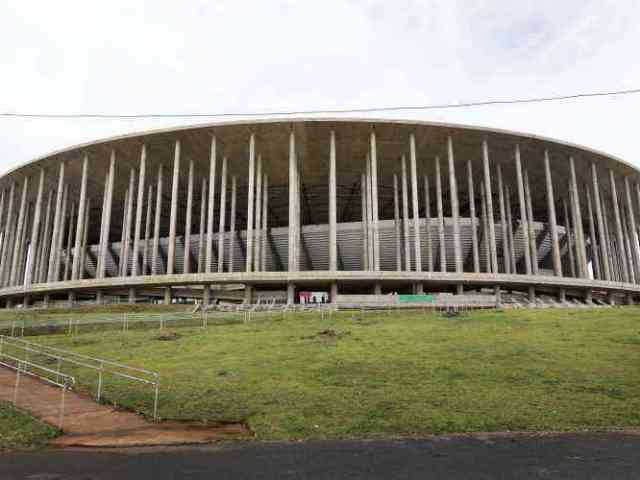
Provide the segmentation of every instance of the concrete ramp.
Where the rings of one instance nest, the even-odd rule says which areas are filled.
[[[51,444],[59,446],[114,447],[176,445],[199,443],[205,443],[228,438],[245,438],[251,436],[251,432],[242,424],[228,424],[215,426],[190,425],[180,422],[166,422],[154,423],[137,414],[117,409],[115,407],[97,403],[89,396],[73,391],[67,391],[64,398],[63,435],[53,440]],[[62,405],[61,389],[47,384],[35,378],[21,374],[17,396],[17,407],[29,411],[32,415],[57,428],[60,420],[60,409]],[[16,372],[7,368],[0,367],[0,400],[14,402],[16,379]]]

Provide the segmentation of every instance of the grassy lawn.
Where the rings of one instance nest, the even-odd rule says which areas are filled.
[[[284,320],[280,316],[243,323],[175,329],[179,337],[173,341],[159,340],[157,330],[110,331],[40,337],[36,341],[161,372],[160,416],[164,419],[210,421],[246,421],[260,439],[367,438],[457,432],[524,430],[534,431],[594,429],[640,426],[640,307],[605,309],[520,310],[476,312],[453,318],[418,312],[367,314],[363,320],[344,312],[322,321],[317,314],[295,314]],[[106,399],[149,414],[152,390],[108,379],[104,391]],[[87,389],[95,388],[95,375],[72,371]]]
[[[59,434],[58,430],[35,419],[27,414],[16,409],[10,404],[0,400],[0,451],[25,448],[44,445],[50,439],[55,437]]]

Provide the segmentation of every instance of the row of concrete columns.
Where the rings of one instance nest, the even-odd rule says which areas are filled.
[[[4,286],[83,279],[87,274],[87,241],[91,199],[87,187],[90,165],[89,155],[84,155],[78,197],[72,199],[63,161],[57,172],[57,189],[44,192],[45,171],[41,169],[33,184],[28,176],[0,192],[0,280]],[[621,196],[612,169],[608,173],[610,199],[601,195],[597,167],[591,164],[591,185],[578,186],[574,158],[568,157],[569,177],[564,204],[564,236],[559,233],[549,154],[544,152],[544,166],[552,274],[588,278],[590,262],[594,278],[635,283],[640,280],[640,247],[634,210],[640,211],[640,187],[625,177]],[[468,259],[463,258],[460,209],[453,138],[449,137],[446,146],[451,225],[454,272],[482,271],[481,254],[486,256],[485,272],[538,274],[540,259],[528,171],[523,169],[519,145],[514,148],[515,186],[517,204],[515,219],[511,204],[511,186],[504,182],[502,163],[492,165],[488,141],[481,142],[482,173],[479,185],[480,217],[476,210],[476,183],[471,161],[465,162],[472,236]],[[441,159],[433,157],[434,178],[423,175],[424,219],[420,215],[418,164],[427,160],[418,158],[414,133],[407,138],[407,155],[403,155],[393,176],[396,269],[422,271],[424,253],[427,271],[447,271],[447,257]],[[195,181],[193,159],[188,162],[183,272],[212,272],[214,261],[218,272],[233,271],[236,233],[236,177],[228,178],[228,159],[222,155],[220,175],[217,179],[217,145],[215,135],[211,141],[209,176],[201,182],[199,244],[197,259],[193,261],[191,249]],[[129,180],[124,199],[118,274],[122,276],[157,274],[163,261],[160,238],[164,186],[164,164],[158,165],[157,178],[147,181],[147,148],[142,145],[138,169],[129,169]],[[245,271],[259,271],[267,269],[269,179],[265,161],[257,151],[255,135],[249,136]],[[378,148],[375,131],[370,132],[362,177],[363,269],[380,271]],[[303,240],[301,234],[301,178],[294,131],[289,133],[289,226],[288,271],[299,272]],[[95,277],[104,279],[111,251],[110,233],[117,163],[116,152],[112,150],[104,182]],[[177,140],[174,147],[170,193],[169,235],[164,272],[170,275],[176,272],[176,249],[181,167],[181,142]],[[328,137],[329,231],[328,247],[330,271],[338,270],[337,213],[337,178],[336,134],[332,131]],[[430,183],[435,183],[436,225],[439,251],[433,252]],[[227,189],[231,183],[231,209],[227,231]],[[214,220],[217,184],[220,188],[217,225]],[[496,232],[496,212],[501,241],[500,265]],[[521,234],[522,257],[516,254],[516,236]],[[588,225],[585,230],[582,200],[586,199]],[[35,188],[34,200],[27,202],[29,188]],[[214,259],[214,237],[217,226],[218,242]],[[426,233],[426,251],[422,246],[421,231]],[[494,204],[494,189],[497,185],[497,213]],[[290,299],[295,291],[295,285],[289,285]],[[416,285],[416,292],[422,292],[422,285]],[[514,218],[519,225],[514,233]]]
[[[549,154],[545,150],[544,161],[548,223],[544,228],[549,230],[551,269],[554,275],[611,280],[635,283],[640,279],[640,248],[634,208],[640,209],[640,186],[636,185],[637,207],[634,207],[629,179],[625,177],[624,205],[620,206],[613,170],[609,170],[611,206],[616,236],[609,235],[604,214],[605,207],[601,199],[595,164],[591,164],[593,187],[584,186],[587,208],[588,229],[586,234],[583,222],[584,216],[573,156],[568,159],[569,172],[568,195],[562,201],[567,206],[564,221],[564,245],[560,245],[556,208]],[[519,214],[517,218],[523,246],[521,258],[517,258],[511,202],[511,188],[503,182],[502,163],[495,166],[499,202],[498,220],[502,241],[501,247],[503,264],[498,265],[498,250],[493,199],[493,181],[488,142],[482,143],[482,180],[480,184],[481,218],[476,219],[475,186],[471,161],[467,162],[468,193],[471,228],[470,264],[473,272],[481,272],[480,253],[485,252],[487,261],[484,271],[491,273],[524,273],[530,275],[538,275],[541,261],[533,213],[532,194],[527,170],[523,169],[519,145],[515,147],[514,156],[516,185]],[[405,156],[400,159],[400,172],[394,173],[394,213],[396,237],[396,265],[399,270],[422,271],[421,229],[418,214],[417,175],[411,164],[408,182]],[[454,272],[463,272],[460,242],[459,206],[452,139],[448,138],[449,189]],[[436,227],[439,237],[439,271],[447,271],[443,215],[443,199],[440,158],[434,157],[437,214]],[[425,175],[425,223],[431,227],[429,181]],[[426,245],[428,271],[434,271],[431,238]],[[411,226],[415,251],[412,258],[409,246]],[[409,136],[409,154],[414,151],[414,138]],[[411,206],[413,218],[409,218],[409,190],[411,194]],[[592,189],[595,196],[596,209],[592,208]],[[431,237],[431,228],[424,228],[425,233]],[[363,263],[367,269],[371,269],[365,259]],[[371,241],[366,237],[366,226],[364,244]],[[613,257],[608,254],[611,249],[615,250]],[[592,264],[593,274],[588,268]]]

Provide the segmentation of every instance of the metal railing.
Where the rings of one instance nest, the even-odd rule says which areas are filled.
[[[219,323],[238,322],[245,323],[256,320],[270,318],[279,314],[283,317],[291,313],[318,313],[323,319],[332,315],[337,309],[334,305],[328,304],[293,305],[279,304],[272,302],[263,302],[254,304],[225,304],[192,312],[134,313],[72,315],[56,315],[49,318],[40,319],[36,316],[7,321],[0,321],[0,333],[13,337],[21,337],[46,333],[64,333],[71,335],[89,331],[120,330],[125,333],[132,328],[157,328],[161,330],[165,328],[176,327],[200,326],[206,328],[211,323]]]
[[[18,407],[19,392],[21,376],[26,375],[36,378],[49,384],[61,388],[61,394],[58,418],[58,428],[63,429],[65,406],[65,395],[67,390],[72,390],[76,383],[75,377],[61,372],[59,368],[55,370],[31,361],[26,357],[28,352],[24,351],[26,358],[21,358],[7,353],[7,347],[15,346],[12,342],[14,339],[0,335],[0,366],[16,371],[16,377],[12,402],[14,406]]]
[[[58,370],[53,370],[46,367],[38,366],[56,374],[63,375],[62,370],[65,363],[78,368],[88,369],[96,373],[96,390],[95,401],[100,402],[103,395],[105,384],[105,377],[109,375],[151,386],[153,390],[153,418],[156,422],[158,418],[158,409],[160,377],[159,373],[141,368],[80,354],[70,351],[31,342],[18,338],[0,335],[0,343],[3,347],[2,352],[6,352],[7,348],[11,348],[23,353],[25,358],[22,362],[27,362],[30,355],[43,357],[43,361],[55,361]]]
[[[80,314],[54,315],[44,318],[40,318],[36,315],[25,315],[16,320],[0,321],[0,333],[13,337],[46,333],[58,333],[77,334],[81,328],[85,331],[90,330],[120,329],[124,331],[135,325],[144,326],[156,326],[161,329],[169,325],[196,326],[203,324],[202,312],[195,314],[187,312],[164,312],[162,313],[128,313],[106,314]]]

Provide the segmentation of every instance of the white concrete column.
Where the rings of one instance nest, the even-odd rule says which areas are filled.
[[[142,266],[141,274],[146,275],[150,273],[149,264],[149,242],[151,231],[151,218],[152,214],[153,194],[153,186],[151,183],[148,187],[147,206],[145,220],[145,231],[144,244]]]
[[[329,163],[329,236],[328,240],[329,260],[329,271],[337,271],[337,216],[336,197],[337,193],[336,180],[336,149],[335,132],[332,130],[330,134]],[[397,197],[397,176],[394,177],[396,192]]]
[[[291,283],[287,283],[287,304],[292,306],[295,302],[295,285]]]
[[[226,202],[227,180],[227,157],[223,156],[222,164],[221,179],[220,204],[219,211],[219,225],[218,248],[218,272],[220,273],[224,272],[224,257],[226,229]]]
[[[73,261],[72,268],[72,279],[76,280],[80,278],[80,268],[82,240],[84,236],[84,226],[86,206],[86,195],[88,171],[88,155],[85,153],[83,160],[80,195],[78,209],[78,215],[76,229],[76,236],[75,240]]]
[[[29,253],[30,229],[29,225],[31,224],[35,208],[34,202],[27,201],[27,207],[23,229],[22,242],[20,248],[19,285],[23,287],[26,276],[26,270]],[[28,305],[29,299],[27,294],[26,298],[27,302],[26,305]]]
[[[635,187],[636,198],[637,202],[637,206],[639,214],[640,214],[640,185],[637,184],[639,183],[635,183],[634,187]],[[636,242],[640,242],[640,225],[637,225],[637,227],[634,232],[634,237]],[[638,272],[638,276],[640,279],[640,271]],[[640,266],[639,265],[639,270],[640,270]]]
[[[30,202],[26,202],[26,206],[24,220],[22,224],[22,227],[18,243],[18,260],[15,286],[22,286],[24,277],[23,275],[26,257],[25,251],[27,247],[27,242],[26,240],[28,232],[28,226],[31,210],[31,206]]]
[[[524,254],[525,272],[528,276],[532,272],[530,251],[529,244],[529,228],[527,219],[525,199],[521,161],[519,144],[516,144],[515,151],[516,176],[518,195],[521,227],[523,231],[523,240],[524,246],[523,250]]]
[[[217,155],[216,136],[212,136],[210,155],[210,167],[208,187],[209,187],[208,196],[207,225],[207,229],[205,258],[205,273],[211,273],[212,269],[212,260],[213,232],[215,191],[216,177],[216,167]],[[254,140],[253,134],[251,135],[250,144],[250,156],[253,156]]]
[[[401,238],[400,215],[399,203],[398,184],[398,178],[396,172],[393,176],[394,194],[394,227],[395,239],[394,239],[396,254],[396,271],[402,271],[402,257]]]
[[[53,227],[53,231],[51,239],[50,255],[48,269],[48,282],[54,282],[54,269],[56,254],[57,240],[59,236],[60,224],[60,219],[62,204],[62,199],[64,187],[65,167],[65,163],[61,162],[59,167],[58,184],[56,196],[54,220]],[[106,197],[106,189],[105,191],[105,199]]]
[[[446,255],[446,248],[445,237],[444,222],[443,203],[442,194],[441,171],[440,158],[436,155],[435,162],[436,193],[438,220],[439,248],[439,254],[440,272],[447,272]]]
[[[592,201],[591,196],[591,191],[588,184],[584,186],[586,192],[587,204],[587,209],[589,220],[589,232],[591,244],[591,249],[593,260],[593,270],[595,279],[602,280],[602,271],[600,267],[599,248],[597,244],[596,234]]]
[[[229,234],[230,238],[229,247],[229,266],[228,271],[233,273],[234,269],[235,246],[236,234],[236,216],[237,186],[236,177],[232,175],[231,192],[231,199],[230,222],[230,230]]]
[[[504,193],[504,189],[501,164],[499,162],[497,165],[498,188],[499,198],[499,207],[501,226],[501,232],[503,263],[504,272],[507,274],[511,273],[507,226],[506,217]]]
[[[288,209],[289,213],[288,252],[288,271],[293,272],[297,271],[296,252],[296,203],[297,180],[296,169],[296,153],[295,136],[292,130],[289,136],[289,202]]]
[[[2,247],[2,243],[5,240],[4,235],[3,223],[2,222],[4,216],[5,196],[5,189],[2,189],[2,190],[0,194],[0,234],[2,237],[2,241],[0,241],[0,250]]]
[[[596,217],[598,229],[600,253],[600,256],[603,260],[602,264],[603,270],[602,272],[604,280],[611,280],[611,273],[610,264],[608,260],[610,258],[608,248],[608,243],[606,239],[603,216],[601,205],[601,198],[595,163],[591,164],[592,181],[594,193],[594,198]]]
[[[15,192],[15,182],[12,181],[10,189],[7,214],[3,230],[2,254],[0,258],[0,263],[1,267],[0,272],[0,280],[3,286],[7,286],[7,278],[11,262],[12,241],[13,233],[13,208]]]
[[[39,282],[40,263],[42,254],[44,249],[44,241],[45,243],[44,231],[46,223],[44,218],[45,200],[43,197],[42,203],[40,219],[35,247],[33,245],[30,247],[31,255],[30,261],[33,268],[33,273],[31,277],[31,283],[35,284]],[[4,212],[4,189],[0,194],[0,223]],[[1,248],[1,241],[0,243],[0,250]]]
[[[63,248],[66,217],[67,207],[69,192],[69,184],[65,184],[63,195],[62,207],[61,216],[61,226],[59,232],[59,237],[57,241],[57,245],[56,250],[57,251],[54,269],[54,277],[56,280],[60,280],[61,261],[61,257]]]
[[[34,216],[31,231],[30,248],[29,246],[30,255],[28,267],[25,272],[25,284],[38,283],[38,272],[39,260],[42,250],[44,240],[42,236],[43,225],[42,210],[44,183],[44,169],[41,169],[37,195],[34,212]],[[2,216],[4,205],[4,190],[0,198],[0,219]]]
[[[555,276],[562,276],[562,268],[560,256],[560,251],[557,227],[557,220],[556,216],[554,195],[553,188],[553,183],[551,175],[550,163],[548,151],[546,149],[544,153],[545,177],[546,183],[547,203],[549,222],[549,226],[551,239],[552,255],[553,268]]]
[[[23,233],[26,211],[26,200],[28,188],[29,178],[30,177],[26,176],[24,178],[21,201],[19,209],[17,228],[18,235],[17,236],[17,240],[13,245],[14,250],[11,269],[10,281],[10,285],[16,285],[18,278],[18,272],[21,258],[20,257],[20,249],[22,242],[22,233]]]
[[[629,228],[629,240],[632,257],[632,261],[635,272],[640,272],[640,252],[638,247],[637,230],[630,186],[628,177],[626,175],[624,179],[625,185],[626,206],[627,216],[627,224]]]
[[[609,261],[612,278],[613,281],[622,281],[622,276],[619,261],[619,252],[616,245],[612,228],[610,228],[608,215],[604,215],[604,220],[606,236],[608,243],[608,250],[610,254]],[[606,201],[603,193],[602,210],[605,212],[610,212],[609,205],[606,206]]]
[[[138,177],[138,186],[136,206],[136,215],[134,231],[133,246],[133,253],[132,276],[136,276],[140,273],[139,266],[140,253],[139,255],[140,243],[143,204],[144,202],[145,184],[146,168],[146,145],[142,144],[140,163]],[[144,261],[141,274],[145,273]]]
[[[631,244],[629,234],[628,223],[627,225],[626,217],[623,213],[622,218],[622,224],[624,244],[624,248],[627,253],[624,260],[627,262],[629,275],[629,283],[635,283],[635,274],[634,267],[632,261],[632,257],[629,252],[631,252]],[[627,211],[625,207],[623,207],[623,212]]]
[[[611,275],[610,280],[619,280],[620,278],[619,273],[616,268],[616,262],[614,261],[617,255],[614,248],[611,234],[610,230],[609,225],[608,215],[603,213],[611,210],[607,209],[605,205],[605,199],[604,194],[601,198],[601,202],[600,207],[603,214],[603,229],[607,252],[610,254],[606,257],[606,262],[610,271]]]
[[[185,223],[184,248],[183,259],[183,273],[191,273],[191,241],[192,221],[193,199],[194,175],[194,162],[191,158],[189,162],[188,176],[187,197],[187,201]]]
[[[119,262],[116,274],[122,276],[124,260],[124,250],[126,231],[126,216],[128,201],[130,195],[130,191],[128,188],[125,192],[125,196],[122,209],[123,215],[122,214],[121,235],[120,247]]]
[[[630,276],[627,261],[627,253],[624,247],[624,241],[622,229],[622,225],[619,207],[616,184],[614,174],[612,169],[609,169],[609,173],[610,185],[614,216],[616,227],[616,236],[618,247],[620,251],[620,256],[622,267],[622,281],[629,282]]]
[[[538,260],[536,238],[534,227],[534,220],[533,215],[531,193],[528,172],[525,168],[524,175],[524,182],[527,213],[527,222],[529,233],[529,243],[532,274],[537,276],[538,272]]]
[[[460,274],[463,270],[462,255],[462,251],[460,239],[459,214],[459,209],[457,183],[455,172],[454,156],[453,151],[452,139],[449,135],[447,143],[448,151],[449,186],[450,186],[451,207],[453,226],[453,230],[455,271]]]
[[[373,130],[370,135],[371,175],[372,192],[373,240],[374,268],[375,272],[380,270],[380,256],[379,233],[379,220],[378,197],[377,148],[376,136]],[[413,155],[415,156],[415,146]]]
[[[11,222],[7,236],[7,242],[5,254],[5,261],[3,265],[2,280],[2,286],[9,286],[10,277],[12,261],[13,249],[14,244],[16,239],[17,231],[17,211],[16,214],[11,217]],[[18,200],[16,197],[16,204]],[[17,204],[16,207],[17,210]]]
[[[73,228],[73,222],[75,217],[75,213],[76,203],[72,201],[71,206],[71,211],[69,216],[69,220],[67,230],[67,242],[65,256],[65,265],[63,277],[62,279],[65,281],[69,280],[69,276],[71,264],[70,262],[71,258],[72,242],[74,233]]]
[[[513,274],[517,273],[516,257],[515,252],[515,242],[513,228],[513,224],[511,204],[511,194],[509,184],[505,185],[506,198],[507,220],[507,226],[509,242],[509,248],[511,269],[510,270]]]
[[[261,225],[261,216],[262,210],[261,206],[262,200],[262,157],[259,153],[257,157],[256,180],[254,216],[255,216],[254,243],[253,271],[259,271],[261,263],[260,260],[261,232],[260,233]]]
[[[44,227],[44,231],[41,243],[37,279],[38,283],[46,282],[46,267],[48,263],[49,257],[51,226],[52,221],[51,218],[52,208],[53,190],[49,190],[46,209]],[[3,236],[3,244],[7,239],[7,232],[5,229]],[[0,266],[0,279],[1,277],[1,272],[2,268]],[[1,251],[4,252],[4,244]]]
[[[100,235],[98,239],[98,256],[96,262],[96,278],[100,278],[100,271],[102,267],[102,245],[104,241],[104,232],[105,212],[107,208],[107,198],[109,195],[109,181],[111,177],[111,173],[108,169],[104,179],[104,189],[102,193],[102,207],[100,210]],[[51,239],[51,248],[52,254],[55,247],[54,241],[55,233],[55,219],[54,222],[54,233]],[[103,293],[98,292],[96,297],[101,297]],[[49,275],[54,275],[49,268]]]
[[[576,266],[575,262],[573,244],[574,242],[572,236],[572,229],[570,225],[570,219],[566,199],[563,199],[563,203],[565,226],[565,233],[570,266],[570,271],[571,277],[576,277]],[[569,190],[571,188],[569,184]]]
[[[584,237],[584,233],[578,187],[576,179],[575,165],[574,158],[570,156],[569,160],[570,166],[570,175],[572,187],[573,201],[572,203],[575,211],[575,216],[574,225],[577,243],[577,255],[579,263],[580,278],[588,278],[588,270]]]
[[[301,179],[299,167],[299,160],[296,154],[295,170],[296,182],[294,187],[295,191],[295,255],[294,255],[296,271],[300,271],[300,261],[301,257],[300,252],[302,238],[301,227],[301,198],[300,194],[301,190]]]
[[[374,246],[373,224],[372,205],[372,193],[371,170],[371,166],[370,155],[366,155],[365,169],[366,181],[366,198],[367,226],[367,248],[368,270],[372,271],[375,269]]]
[[[160,232],[160,225],[162,205],[163,177],[163,164],[159,164],[158,171],[156,193],[156,202],[154,216],[155,216],[154,223],[154,233],[152,250],[151,269],[151,274],[154,275],[158,274],[158,266],[157,268],[159,252]]]
[[[425,222],[426,244],[427,266],[429,272],[433,272],[434,263],[433,260],[433,247],[432,243],[431,220],[431,208],[430,190],[429,177],[426,175],[424,175],[424,184],[425,206]]]
[[[422,272],[421,238],[420,240],[420,223],[418,198],[417,175],[417,165],[416,153],[415,136],[412,132],[409,137],[410,151],[410,171],[411,181],[412,203],[413,219],[414,241],[415,272]]]
[[[174,273],[176,241],[176,227],[177,217],[180,164],[181,147],[180,140],[176,140],[175,144],[174,157],[172,188],[170,214],[170,220],[169,241],[167,259],[167,271],[166,273],[170,275]]]
[[[135,192],[135,181],[136,173],[133,167],[130,171],[130,177],[126,207],[124,238],[124,244],[121,245],[121,257],[123,258],[121,275],[126,277],[129,273],[129,258],[131,247],[131,230],[133,219],[133,208]],[[137,263],[137,259],[134,258],[133,264]]]
[[[485,272],[490,273],[492,271],[488,229],[489,229],[488,222],[486,195],[484,185],[484,181],[480,182],[481,204],[481,209],[482,225],[483,225],[481,242],[485,247]]]
[[[484,177],[487,209],[488,225],[489,229],[488,233],[492,270],[493,274],[498,273],[497,260],[497,254],[495,230],[495,224],[493,211],[491,179],[490,174],[488,144],[486,138],[483,142],[483,159]]]
[[[367,186],[366,173],[361,173],[361,223],[363,235],[362,269],[366,271],[369,270],[369,215],[367,205]]]
[[[409,225],[409,218],[408,187],[407,177],[406,158],[403,154],[401,158],[401,167],[402,189],[402,202],[403,218],[402,222],[403,228],[404,253],[405,263],[405,271],[411,271],[411,259]]]
[[[103,220],[103,228],[101,236],[100,261],[99,278],[105,278],[106,262],[106,255],[109,242],[109,238],[111,219],[113,193],[115,177],[115,163],[116,157],[115,150],[112,150],[110,158],[109,171],[107,178],[106,195],[104,199]]]
[[[7,213],[6,218],[0,218],[0,230],[2,237],[2,241],[0,244],[0,276],[1,274],[2,267],[5,262],[5,257],[4,252],[8,239],[8,230],[9,226],[8,225],[10,216],[8,210]],[[4,195],[5,191],[3,191],[2,199],[4,204]]]
[[[331,285],[330,290],[330,302],[333,303],[337,303],[338,290],[338,286],[337,282],[333,282]]]
[[[102,256],[104,233],[104,229],[106,205],[108,194],[110,175],[109,169],[105,176],[102,200],[102,206],[100,210],[100,222],[101,220],[98,247],[98,251],[96,263],[96,269],[95,278],[100,278],[101,265],[103,261]],[[52,253],[55,247],[54,241],[55,233],[55,220],[54,222],[54,234],[52,237]],[[98,292],[96,301],[102,296],[101,292]],[[49,275],[53,275],[50,268]]]
[[[197,269],[198,273],[203,273],[205,269],[205,259],[206,255],[205,250],[205,233],[206,229],[207,195],[207,182],[206,178],[202,178],[201,184],[200,209],[200,220],[198,252],[198,267]]]
[[[83,279],[85,270],[86,262],[86,257],[88,237],[89,219],[91,200],[90,198],[86,198],[83,225],[82,231],[83,235],[81,245],[81,249],[79,267],[79,272],[78,279]]]
[[[288,255],[288,272],[294,272],[299,270],[299,259],[297,251],[300,234],[298,230],[299,220],[299,213],[298,204],[299,200],[298,191],[299,183],[295,139],[295,135],[292,129],[289,138],[289,232]],[[295,304],[295,284],[289,282],[287,285],[287,304]]]
[[[254,223],[255,193],[255,138],[251,133],[249,144],[249,160],[248,183],[247,219],[246,240],[246,263],[245,268],[246,272],[251,272],[253,265],[254,236],[253,227]],[[290,178],[290,193],[296,191],[296,186],[297,179],[294,175],[293,179]],[[291,203],[291,194],[289,206],[291,220],[291,213],[295,213],[295,203]],[[295,214],[291,223],[290,221],[290,231],[292,225],[295,225]],[[290,151],[290,172],[291,170],[291,150]],[[294,161],[295,163],[295,143],[294,145]],[[289,135],[293,137],[293,132]],[[290,141],[290,149],[291,149],[291,139]],[[290,243],[289,248],[293,245]]]
[[[262,215],[262,242],[261,249],[262,253],[261,258],[261,271],[267,271],[267,256],[268,214],[268,185],[269,179],[267,174],[264,174],[263,179]]]
[[[39,232],[41,217],[42,200],[44,184],[44,169],[40,168],[40,173],[37,194],[30,241],[31,249],[31,261],[27,270],[25,282],[28,286],[31,284],[35,274],[37,259],[37,253],[40,247],[38,244]]]
[[[480,273],[480,265],[478,245],[477,226],[477,222],[475,204],[475,200],[474,185],[471,160],[467,160],[467,176],[468,186],[471,228],[471,243],[473,263],[474,273]]]

